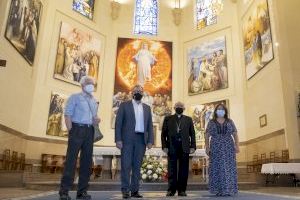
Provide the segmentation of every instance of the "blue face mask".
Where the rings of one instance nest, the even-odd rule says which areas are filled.
[[[222,118],[225,116],[225,110],[221,109],[219,109],[216,111],[217,117]]]
[[[94,85],[93,84],[89,84],[85,86],[84,87],[84,91],[90,94],[93,92],[94,92]]]

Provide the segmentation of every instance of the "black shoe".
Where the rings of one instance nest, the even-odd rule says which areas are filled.
[[[139,194],[138,190],[137,192],[133,192],[131,193],[131,197],[136,198],[143,198],[143,196]]]
[[[178,192],[178,196],[187,196],[186,192],[185,192],[181,191],[183,192]]]
[[[82,192],[84,193],[78,194],[77,195],[76,199],[79,200],[91,200],[91,198],[92,200],[91,195],[87,194],[87,192]]]
[[[175,193],[176,192],[168,191],[166,195],[167,197],[172,196],[176,195],[175,194]]]
[[[130,197],[129,192],[122,192],[122,195],[123,199],[129,199]]]
[[[72,200],[70,196],[66,193],[61,193],[59,194],[60,196],[59,200]]]

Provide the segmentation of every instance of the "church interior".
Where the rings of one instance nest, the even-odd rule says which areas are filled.
[[[300,68],[298,59],[300,46],[300,25],[299,0],[62,0],[0,0],[0,195],[0,199],[10,199],[24,197],[28,199],[54,199],[64,165],[68,139],[68,133],[64,120],[64,108],[67,100],[70,95],[81,91],[80,81],[83,76],[90,76],[95,80],[96,86],[94,96],[99,103],[100,129],[104,136],[101,141],[94,143],[92,172],[90,186],[96,197],[101,193],[98,199],[114,199],[104,191],[119,191],[120,177],[120,152],[115,145],[115,121],[119,106],[123,102],[131,99],[131,90],[136,83],[144,86],[143,102],[151,107],[153,120],[154,140],[153,148],[147,151],[144,159],[145,167],[150,163],[160,168],[155,176],[149,176],[142,170],[141,188],[148,192],[147,199],[161,199],[159,191],[165,191],[167,186],[166,154],[162,151],[161,132],[164,117],[174,113],[173,105],[179,101],[185,104],[184,115],[192,117],[196,135],[197,151],[190,156],[188,188],[193,199],[210,198],[206,193],[208,178],[209,157],[205,153],[205,130],[216,106],[221,103],[228,108],[229,116],[235,123],[239,138],[240,151],[237,155],[238,179],[240,198],[249,199],[300,199]]]

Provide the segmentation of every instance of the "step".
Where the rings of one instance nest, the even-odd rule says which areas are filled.
[[[57,181],[44,181],[42,182],[29,182],[25,183],[25,188],[29,189],[38,190],[46,190],[44,191],[53,190],[58,190],[59,188],[59,182]],[[89,190],[94,191],[119,191],[121,187],[121,186],[120,182],[90,182],[90,185]],[[168,183],[164,182],[162,183],[142,183],[141,186],[141,190],[146,191],[166,191],[168,186]],[[207,183],[188,183],[187,190],[191,191],[206,190],[207,190]],[[244,190],[251,190],[256,188],[260,185],[254,182],[239,182],[238,185],[239,189]],[[75,190],[77,186],[76,182],[73,187],[74,191]]]

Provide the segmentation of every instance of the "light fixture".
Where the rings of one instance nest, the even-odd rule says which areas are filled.
[[[180,25],[181,21],[181,15],[182,11],[180,7],[180,0],[174,0],[174,7],[172,11],[174,24],[177,26]]]
[[[112,0],[111,3],[111,17],[114,21],[115,20],[119,17],[119,13],[121,5],[120,3],[114,0]]]

